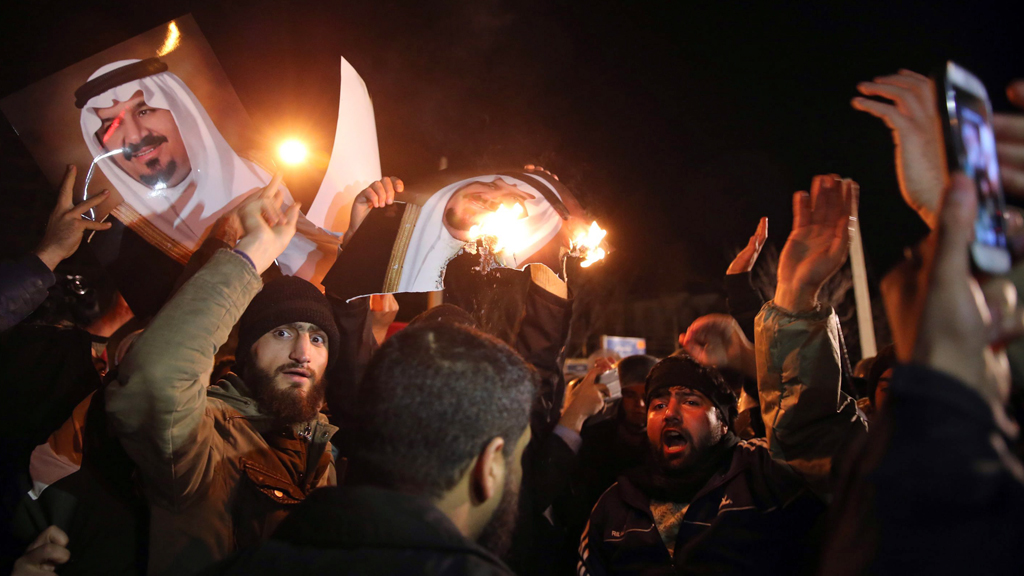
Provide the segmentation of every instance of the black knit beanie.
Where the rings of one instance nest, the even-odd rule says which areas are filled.
[[[276,327],[291,323],[302,322],[314,324],[326,333],[328,340],[328,366],[332,366],[338,356],[340,344],[340,335],[334,319],[331,307],[325,296],[307,280],[293,276],[283,276],[267,283],[253,299],[244,312],[239,322],[238,344],[236,352],[236,371],[245,365],[254,343],[265,334]]]
[[[730,389],[726,382],[716,369],[704,366],[687,356],[669,356],[656,364],[651,370],[646,380],[645,401],[649,407],[654,392],[678,385],[699,392],[709,399],[718,410],[730,428],[737,413],[737,397]]]

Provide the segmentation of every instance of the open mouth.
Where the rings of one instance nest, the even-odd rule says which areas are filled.
[[[312,371],[301,368],[291,368],[280,372],[287,376],[292,380],[298,382],[304,382],[312,378]]]
[[[674,454],[682,452],[686,447],[688,443],[686,438],[680,431],[674,430],[666,430],[662,435],[662,442],[665,454]]]

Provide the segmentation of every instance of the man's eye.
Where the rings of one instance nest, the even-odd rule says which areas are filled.
[[[142,109],[138,111],[137,115],[139,116],[143,116],[147,114],[153,110],[150,109]]]
[[[699,406],[700,404],[698,401],[694,400],[690,400],[686,401],[686,404],[692,406]]]
[[[287,330],[281,329],[279,330],[275,331],[275,335],[282,338],[287,337],[291,334]]]
[[[661,409],[665,407],[667,405],[664,403],[660,402],[653,404],[652,408],[658,410],[656,409]]]
[[[311,342],[318,344],[325,344],[326,340],[326,338],[320,335],[313,335],[311,338]]]

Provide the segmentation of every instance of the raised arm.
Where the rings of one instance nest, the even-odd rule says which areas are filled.
[[[107,230],[112,224],[83,219],[82,215],[106,200],[109,194],[105,191],[76,206],[73,204],[72,195],[76,174],[76,167],[69,165],[59,191],[56,205],[49,218],[43,239],[33,253],[13,262],[0,262],[0,333],[26,319],[46,299],[49,289],[55,282],[53,271],[60,262],[74,254],[81,242],[84,233],[89,230]]]
[[[833,455],[854,434],[866,432],[866,425],[857,411],[854,400],[840,390],[841,378],[840,353],[838,347],[839,321],[831,308],[822,307],[817,298],[821,287],[845,262],[849,244],[849,223],[857,193],[856,183],[827,174],[814,179],[810,194],[798,191],[794,196],[794,225],[780,256],[776,297],[763,308],[756,320],[755,353],[762,415],[772,456],[791,465],[804,476],[819,493],[825,493]]]
[[[245,233],[234,251],[220,251],[165,305],[135,343],[121,365],[118,379],[106,388],[106,409],[115,432],[145,478],[148,489],[168,506],[182,507],[212,479],[217,438],[212,419],[208,414],[206,391],[215,353],[252,299],[262,286],[260,275],[286,247],[295,229],[298,205],[293,205],[285,215],[280,212],[281,195],[277,188],[280,179],[275,178],[268,187],[238,210]]]

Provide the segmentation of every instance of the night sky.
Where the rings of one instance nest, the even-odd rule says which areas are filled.
[[[561,176],[609,231],[617,250],[608,266],[637,298],[674,291],[688,285],[716,286],[733,252],[747,241],[761,215],[770,216],[770,239],[780,248],[790,225],[790,193],[807,186],[815,173],[836,172],[861,182],[861,213],[870,269],[877,277],[924,229],[898,196],[889,132],[880,121],[850,109],[855,83],[905,67],[928,74],[950,57],[976,73],[988,86],[997,110],[1008,108],[1003,89],[1011,78],[1024,75],[1024,28],[1012,2],[785,3],[748,7],[739,3],[510,1],[376,2],[33,2],[5,8],[0,39],[4,55],[0,95],[6,95],[79,60],[191,11],[268,146],[286,135],[300,135],[327,153],[333,141],[338,95],[338,57],[343,54],[363,76],[374,99],[383,171],[410,181],[436,170],[443,155],[452,169],[540,163]],[[39,239],[52,198],[40,173],[5,122],[0,176],[5,214],[17,221],[4,228],[4,258],[28,249]],[[323,173],[311,173],[288,182],[299,199],[311,200]]]

